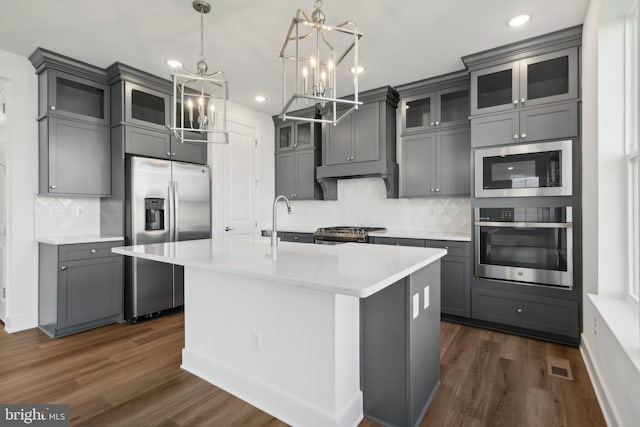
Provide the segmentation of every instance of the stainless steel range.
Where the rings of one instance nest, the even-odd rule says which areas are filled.
[[[369,232],[377,232],[386,231],[386,228],[382,227],[367,227],[345,226],[338,226],[334,227],[318,228],[314,234],[314,240],[316,244],[334,244],[351,242],[362,243],[367,243],[369,240]]]

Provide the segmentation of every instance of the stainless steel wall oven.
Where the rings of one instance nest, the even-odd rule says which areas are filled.
[[[524,208],[474,208],[475,248],[475,273],[476,277],[566,288],[570,290],[573,286],[573,234],[572,207],[528,207]]]
[[[572,140],[566,140],[549,142],[529,144],[522,144],[503,147],[480,149],[475,150],[475,198],[496,197],[572,196]]]

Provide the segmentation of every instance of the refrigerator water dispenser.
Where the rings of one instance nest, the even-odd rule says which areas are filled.
[[[165,199],[161,198],[145,198],[145,231],[164,230],[164,209]]]

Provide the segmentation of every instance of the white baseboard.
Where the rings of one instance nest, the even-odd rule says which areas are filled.
[[[356,427],[363,418],[363,406],[362,393],[358,391],[353,398],[333,414],[308,402],[303,401],[294,396],[265,384],[231,368],[209,359],[188,349],[183,349],[181,367],[187,371],[209,382],[290,425],[305,427],[318,427],[322,426],[343,427]]]
[[[7,316],[5,324],[5,331],[9,333],[13,333],[37,327],[37,316],[21,316],[13,317]]]
[[[597,365],[591,355],[592,355],[588,342],[588,341],[583,333],[581,339],[580,351],[593,386],[595,393],[603,414],[606,423],[608,427],[616,427],[620,425],[614,409],[610,403],[609,394],[605,385],[600,380],[601,376]]]

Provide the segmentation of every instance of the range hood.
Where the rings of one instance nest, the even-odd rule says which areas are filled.
[[[372,177],[382,177],[387,189],[387,198],[398,198],[398,165],[396,161],[396,110],[399,99],[398,92],[389,85],[381,88],[359,93],[359,99],[364,104],[345,118],[335,127],[331,124],[323,124],[322,139],[322,165],[316,169],[316,178],[323,189],[325,199],[335,199],[337,195],[337,179]],[[352,95],[343,99],[353,99]]]

